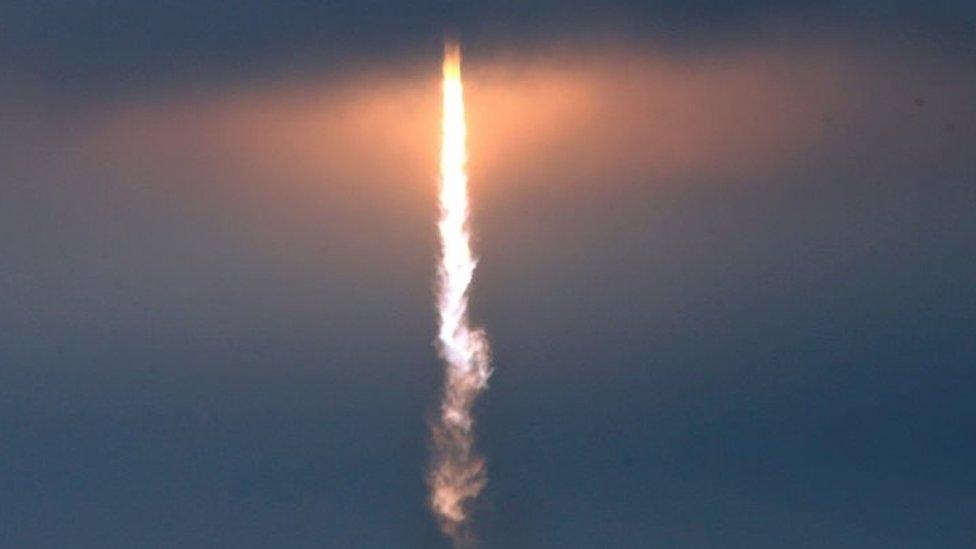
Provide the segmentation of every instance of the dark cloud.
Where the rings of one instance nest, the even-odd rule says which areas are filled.
[[[11,2],[0,10],[0,68],[9,76],[39,80],[50,87],[98,94],[113,90],[257,77],[266,73],[347,68],[368,61],[400,61],[412,55],[430,55],[438,50],[444,31],[463,33],[466,42],[482,51],[591,35],[647,41],[659,48],[702,49],[727,47],[730,43],[757,39],[797,40],[793,33],[860,35],[869,43],[881,32],[907,45],[930,44],[972,56],[976,12],[968,2],[887,2],[883,8],[872,2],[718,2],[714,1],[598,2],[589,0],[526,2],[512,1],[370,1],[310,2],[306,1],[256,2],[183,1],[139,2],[104,0],[80,2]]]

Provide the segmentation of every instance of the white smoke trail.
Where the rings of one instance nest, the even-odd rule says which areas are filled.
[[[445,363],[445,384],[440,413],[432,428],[433,453],[428,481],[431,490],[430,503],[444,533],[451,537],[457,547],[467,546],[472,542],[468,527],[470,502],[479,494],[486,482],[485,466],[482,458],[474,452],[472,406],[476,398],[486,387],[491,373],[488,344],[483,331],[470,326],[468,320],[468,291],[476,264],[471,250],[468,223],[469,210],[466,167],[466,128],[460,67],[460,49],[457,43],[448,42],[445,47],[443,70],[443,107],[439,202],[440,216],[438,225],[441,248],[441,257],[437,278],[437,305],[439,317],[438,350]]]

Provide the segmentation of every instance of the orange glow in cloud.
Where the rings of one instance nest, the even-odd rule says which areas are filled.
[[[816,143],[823,124],[819,113],[845,107],[836,75],[845,68],[828,56],[803,58],[800,71],[789,55],[745,54],[724,58],[680,60],[621,52],[596,56],[582,54],[482,61],[465,72],[471,151],[470,170],[489,187],[501,184],[531,185],[544,180],[563,184],[597,177],[605,186],[637,175],[651,183],[706,176],[751,176],[780,168],[797,151]],[[129,105],[111,115],[97,140],[117,163],[197,164],[249,179],[272,178],[277,186],[304,183],[368,181],[402,184],[425,180],[436,167],[438,104],[429,91],[437,86],[434,76],[413,70],[390,75],[364,73],[347,75],[336,83],[285,83],[272,87],[216,92],[202,99],[172,99]]]
[[[824,112],[841,121],[863,116],[846,92],[857,65],[830,54],[741,52],[719,56],[678,58],[621,50],[538,53],[475,59],[465,64],[465,100],[470,158],[466,170],[478,184],[472,191],[480,205],[537,194],[558,197],[567,209],[593,203],[593,198],[626,195],[642,201],[648,192],[671,185],[712,184],[765,179],[787,171],[824,141]],[[258,86],[217,88],[201,93],[143,98],[105,112],[95,130],[77,147],[101,170],[128,173],[125,179],[187,195],[186,203],[210,202],[216,208],[236,207],[243,219],[254,219],[255,238],[263,238],[261,223],[312,237],[325,231],[364,246],[424,229],[436,199],[434,186],[422,184],[437,177],[440,127],[440,75],[426,67],[407,66],[394,71],[352,71],[322,79],[288,80]]]

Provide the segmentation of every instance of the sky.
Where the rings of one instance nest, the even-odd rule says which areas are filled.
[[[470,314],[491,338],[495,376],[476,410],[479,450],[487,458],[489,483],[475,508],[474,530],[484,548],[958,548],[976,545],[976,438],[976,285],[976,10],[969,1],[859,2],[332,1],[11,1],[0,6],[0,497],[0,547],[223,547],[447,548],[426,506],[428,423],[438,404],[442,370],[433,342],[441,51],[445,32],[459,36],[464,52],[474,243],[479,260]]]

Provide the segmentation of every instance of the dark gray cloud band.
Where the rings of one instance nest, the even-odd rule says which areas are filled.
[[[252,78],[275,71],[336,70],[368,60],[401,60],[414,54],[434,55],[444,32],[458,33],[482,51],[590,35],[646,41],[656,47],[698,50],[726,47],[731,43],[777,34],[782,40],[798,33],[839,33],[871,40],[878,32],[909,45],[926,44],[971,56],[976,41],[976,9],[968,2],[945,0],[937,2],[888,1],[880,8],[873,2],[834,1],[817,3],[753,1],[732,3],[715,1],[599,2],[589,0],[521,2],[437,1],[312,2],[291,0],[276,2],[245,1],[229,3],[212,0],[147,2],[103,0],[82,2],[13,2],[0,10],[0,70],[8,78],[21,78],[73,93],[93,93],[213,79]]]

